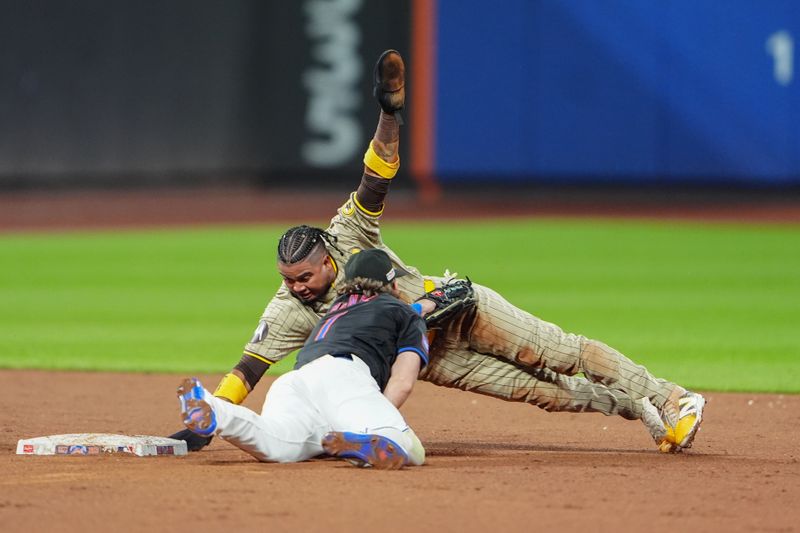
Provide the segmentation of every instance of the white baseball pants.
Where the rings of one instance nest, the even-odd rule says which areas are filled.
[[[261,461],[280,462],[293,462],[306,460],[324,453],[321,442],[325,434],[331,431],[343,431],[381,435],[390,439],[404,449],[409,457],[409,464],[420,465],[424,463],[425,452],[419,440],[396,408],[380,391],[366,364],[358,356],[351,359],[326,355],[296,370],[279,377],[269,389],[260,415],[245,407],[229,403],[207,393],[206,398],[216,414],[218,427],[216,434]]]

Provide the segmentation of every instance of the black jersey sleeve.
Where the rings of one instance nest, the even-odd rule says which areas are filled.
[[[418,354],[422,361],[422,366],[427,365],[429,358],[428,353],[429,349],[427,337],[427,330],[424,320],[412,310],[410,306],[404,305],[402,309],[402,316],[398,323],[399,330],[398,331],[397,354],[408,351],[412,351]]]

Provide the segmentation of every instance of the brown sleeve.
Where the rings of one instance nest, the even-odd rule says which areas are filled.
[[[391,180],[374,176],[364,173],[356,193],[357,201],[367,210],[373,212],[379,212],[382,210],[385,197],[388,192]]]
[[[239,371],[244,377],[251,391],[255,388],[255,386],[271,365],[264,361],[244,353],[241,359],[234,369]]]

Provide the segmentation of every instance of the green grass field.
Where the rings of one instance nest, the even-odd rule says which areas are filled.
[[[521,307],[566,329],[602,340],[649,367],[657,375],[696,389],[800,392],[800,227],[662,222],[534,220],[427,223],[386,222],[383,237],[408,263],[437,276],[447,267],[495,289]],[[0,367],[198,373],[227,371],[236,363],[267,302],[281,281],[274,268],[275,242],[285,226],[261,226],[0,236]]]

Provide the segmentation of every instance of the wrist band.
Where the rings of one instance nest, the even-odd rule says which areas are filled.
[[[369,146],[364,155],[363,161],[366,166],[383,178],[388,179],[392,179],[396,174],[399,168],[400,163],[399,156],[396,161],[389,163],[382,159],[375,151],[373,147],[373,142],[370,142]]]
[[[214,393],[214,396],[224,398],[237,405],[242,403],[247,396],[248,392],[245,385],[241,379],[232,373],[228,373],[222,379]]]

